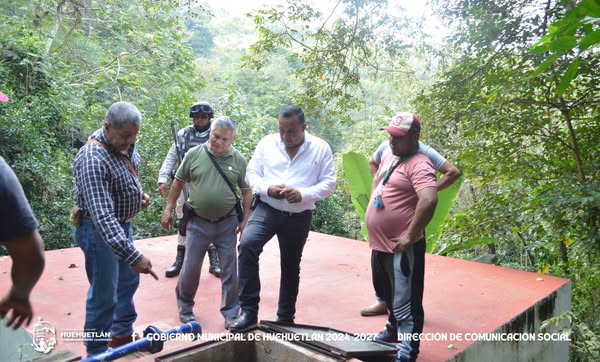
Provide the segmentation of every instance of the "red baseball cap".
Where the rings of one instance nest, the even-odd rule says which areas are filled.
[[[420,133],[420,123],[418,118],[415,114],[407,112],[399,112],[392,117],[390,122],[388,126],[379,130],[386,130],[391,136],[395,137],[399,137],[404,136],[412,131],[416,133]]]

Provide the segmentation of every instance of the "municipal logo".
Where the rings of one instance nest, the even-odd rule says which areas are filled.
[[[41,319],[34,325],[33,332],[33,341],[32,346],[35,351],[43,353],[49,353],[56,345],[56,331],[54,325],[48,321],[45,321]]]

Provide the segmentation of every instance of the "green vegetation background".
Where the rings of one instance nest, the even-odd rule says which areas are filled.
[[[70,167],[76,149],[92,131],[100,127],[108,105],[119,100],[130,100],[143,111],[144,119],[138,142],[143,161],[140,178],[154,203],[134,220],[137,239],[165,234],[158,221],[166,200],[159,198],[156,182],[158,171],[172,141],[170,128],[189,125],[188,106],[201,98],[215,104],[218,114],[228,114],[240,124],[235,146],[248,158],[261,136],[276,131],[276,116],[281,107],[291,102],[305,108],[310,132],[327,139],[335,153],[339,184],[334,194],[317,205],[312,230],[362,240],[360,219],[353,205],[342,164],[342,154],[351,151],[368,157],[385,137],[378,129],[398,110],[413,110],[424,122],[423,138],[462,170],[464,181],[434,251],[469,260],[490,253],[499,265],[568,278],[573,281],[573,312],[566,316],[572,338],[572,360],[600,360],[600,239],[599,232],[600,88],[598,80],[600,3],[596,0],[564,1],[503,0],[494,2],[459,0],[431,1],[429,9],[451,25],[449,37],[426,36],[436,32],[426,13],[414,15],[397,9],[410,1],[344,0],[331,13],[297,0],[277,8],[266,7],[248,17],[237,18],[197,1],[169,0],[94,1],[8,0],[0,8],[0,91],[11,99],[0,105],[0,153],[15,170],[35,211],[48,250],[72,246],[68,213],[73,201],[73,183]]]

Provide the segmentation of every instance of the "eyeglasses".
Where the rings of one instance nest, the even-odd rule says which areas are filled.
[[[196,104],[191,107],[191,113],[205,113],[209,114],[214,112],[213,111],[212,109],[209,105],[203,104]]]

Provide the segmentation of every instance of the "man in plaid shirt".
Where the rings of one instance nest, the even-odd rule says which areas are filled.
[[[84,328],[98,336],[106,336],[109,332],[112,338],[110,342],[103,338],[89,338],[84,341],[88,355],[97,354],[132,340],[133,324],[137,317],[133,301],[134,294],[139,284],[139,273],[148,273],[157,279],[149,259],[134,247],[131,221],[136,214],[150,204],[149,196],[142,191],[142,187],[137,175],[141,160],[135,146],[135,142],[141,123],[141,113],[133,104],[126,102],[116,102],[109,108],[103,127],[90,136],[86,145],[81,148],[75,157],[72,167],[75,179],[75,195],[76,205],[81,209],[82,220],[75,230],[75,240],[84,252],[86,271],[90,285],[86,301],[86,317]]]

